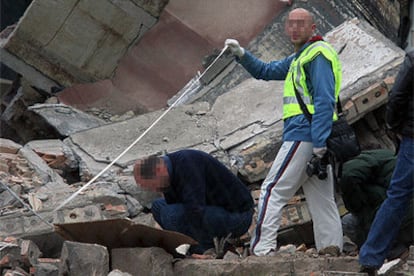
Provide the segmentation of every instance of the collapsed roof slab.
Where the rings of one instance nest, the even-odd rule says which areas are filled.
[[[327,33],[325,37],[339,53],[339,57],[342,65],[342,84],[340,96],[342,104],[348,111],[347,117],[348,121],[353,122],[362,117],[369,112],[386,103],[389,89],[391,88],[398,69],[404,58],[405,52],[388,39],[381,33],[365,21],[355,18],[345,22],[333,30]]]
[[[166,106],[167,100],[177,93],[196,72],[203,69],[202,62],[204,57],[223,47],[224,39],[228,37],[238,38],[242,43],[247,43],[260,33],[263,29],[287,5],[283,1],[263,0],[259,6],[254,0],[206,1],[202,0],[186,1],[179,0],[163,1],[146,1],[140,0],[118,1],[111,0],[99,1],[75,0],[63,1],[35,1],[30,7],[6,45],[6,49],[56,82],[67,87],[57,95],[61,102],[83,110],[93,107],[103,108],[113,113],[123,113],[130,110],[140,113],[151,111]],[[164,10],[160,15],[159,22],[141,37],[144,31],[152,26],[154,18],[142,13],[137,6],[142,6],[153,15],[152,9],[145,7],[149,3]],[[128,10],[127,5],[134,7]],[[169,2],[165,7],[161,4]]]
[[[10,54],[23,61],[29,66],[40,72],[48,78],[63,86],[69,86],[75,83],[91,82],[106,78],[111,77],[120,59],[133,44],[150,28],[156,23],[156,19],[131,0],[125,1],[102,0],[104,1],[76,0],[57,1],[47,0],[34,0],[19,21],[16,28],[5,40],[1,41],[1,47]],[[7,65],[20,73],[21,69],[12,63]],[[48,91],[50,87],[39,87]]]

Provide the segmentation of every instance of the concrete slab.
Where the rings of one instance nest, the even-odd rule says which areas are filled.
[[[348,99],[353,95],[366,88],[373,83],[380,82],[396,70],[401,63],[404,56],[404,51],[389,40],[382,34],[365,21],[355,18],[345,22],[333,30],[327,33],[325,37],[333,46],[336,50],[340,52],[339,56],[341,61],[343,74],[341,96],[344,100]]]
[[[0,54],[2,62],[23,76],[35,86],[46,91],[50,91],[50,88],[60,86],[57,82],[49,78],[40,72],[35,68],[31,66],[26,63],[21,59],[12,54],[7,50],[0,47]]]
[[[70,148],[76,157],[79,161],[79,176],[81,181],[87,182],[100,172],[106,168],[107,164],[94,160],[93,156],[83,151],[78,145],[74,144],[70,138],[67,138],[62,142]],[[116,166],[112,166],[108,173],[118,172],[122,169]]]
[[[112,1],[108,0],[97,2],[88,0],[74,1],[38,1],[34,0],[30,5],[14,30],[1,45],[8,52],[22,60],[30,66],[41,72],[47,77],[64,86],[69,86],[75,83],[90,82],[111,77],[120,59],[133,44],[150,28],[155,24],[156,19],[136,4],[130,1]],[[5,63],[13,69],[12,65]]]
[[[27,145],[26,145],[20,149],[19,152],[28,162],[29,166],[34,169],[39,176],[42,182],[42,183],[46,183],[51,182],[56,183],[56,185],[65,185],[64,179],[55,171],[47,165],[47,163],[39,156]]]
[[[105,125],[105,121],[76,109],[70,106],[62,104],[35,104],[37,105],[30,106],[29,109],[42,117],[52,126],[63,136],[67,136],[82,130],[88,129],[100,126]]]
[[[212,115],[191,116],[185,112],[190,109],[185,106],[170,110],[164,118],[151,129],[146,135],[117,162],[124,167],[129,164],[134,160],[143,156],[160,152],[194,146],[208,142],[214,138],[216,126],[214,120],[206,118]],[[69,137],[73,143],[77,145],[85,152],[92,156],[94,160],[108,163],[113,160],[120,154],[149,128],[165,111],[161,110],[145,114],[122,122],[110,124],[105,127],[100,127],[76,133]]]
[[[204,57],[212,54],[215,49],[222,49],[225,38],[230,37],[238,38],[244,43],[248,43],[263,30],[266,25],[286,7],[285,3],[278,1],[266,0],[258,6],[253,0],[209,1],[198,0],[192,1],[171,0],[165,8],[156,25],[148,31],[136,45],[121,59],[114,76],[110,82],[105,82],[105,86],[99,83],[100,89],[94,88],[95,84],[91,84],[86,87],[76,84],[59,94],[59,99],[64,103],[75,106],[83,110],[91,106],[98,107],[103,107],[115,113],[120,113],[132,110],[138,114],[149,112],[165,107],[169,98],[175,95],[194,75],[198,71],[203,71],[202,63]]]
[[[175,264],[174,269],[174,273],[178,275],[238,275],[242,276],[253,275],[279,275],[283,276],[294,275],[334,275],[324,273],[327,271],[334,271],[338,269],[341,271],[358,271],[359,266],[357,257],[324,257],[316,258],[309,256],[296,254],[288,255],[290,254],[261,257],[252,256],[239,260],[226,261],[218,260],[203,260],[201,263],[199,260],[185,259]],[[335,274],[338,275],[347,275],[345,274]],[[350,274],[354,276],[359,274]]]
[[[271,125],[280,120],[282,116],[282,111],[280,107],[282,106],[283,88],[284,82],[280,81],[273,81],[269,82],[252,79],[248,79],[240,85],[236,87],[220,97],[213,106],[211,113],[216,118],[218,135],[222,137],[237,131],[249,125],[255,124],[259,127],[266,128]],[[256,134],[261,131],[257,128]]]
[[[169,254],[164,250],[156,247],[146,248],[140,248],[137,247],[133,248],[116,248],[111,251],[111,265],[112,269],[117,269],[129,275],[159,275],[170,276],[174,275],[173,265],[174,263],[173,256]]]

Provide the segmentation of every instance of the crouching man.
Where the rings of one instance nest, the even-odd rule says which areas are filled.
[[[137,160],[134,166],[134,175],[137,185],[149,191],[162,192],[165,197],[154,200],[151,209],[154,218],[163,229],[179,232],[189,236],[196,240],[199,244],[190,248],[190,253],[201,254],[208,249],[214,247],[213,237],[222,238],[231,233],[233,238],[238,237],[246,233],[252,221],[253,211],[253,200],[247,187],[226,167],[216,159],[202,151],[187,149],[178,151],[161,156],[151,156],[143,159]]]

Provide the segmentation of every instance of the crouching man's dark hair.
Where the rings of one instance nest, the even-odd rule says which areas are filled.
[[[153,155],[141,160],[140,163],[140,173],[142,178],[146,179],[150,179],[155,177],[156,173],[156,165],[163,161],[162,160],[160,157]]]

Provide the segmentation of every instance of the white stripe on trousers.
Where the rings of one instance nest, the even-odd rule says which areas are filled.
[[[332,170],[331,166],[328,167],[328,178],[324,180],[319,180],[316,176],[308,177],[306,173],[307,162],[311,159],[313,146],[311,142],[295,142],[289,141],[283,143],[278,153],[268,174],[261,187],[261,192],[258,205],[258,210],[257,223],[251,239],[251,252],[255,255],[261,256],[266,254],[272,250],[276,250],[277,244],[276,240],[283,208],[294,195],[301,186],[304,192],[307,204],[312,217],[315,242],[317,250],[332,245],[337,245],[342,251],[343,239],[342,226],[337,206],[334,197],[334,184]]]

